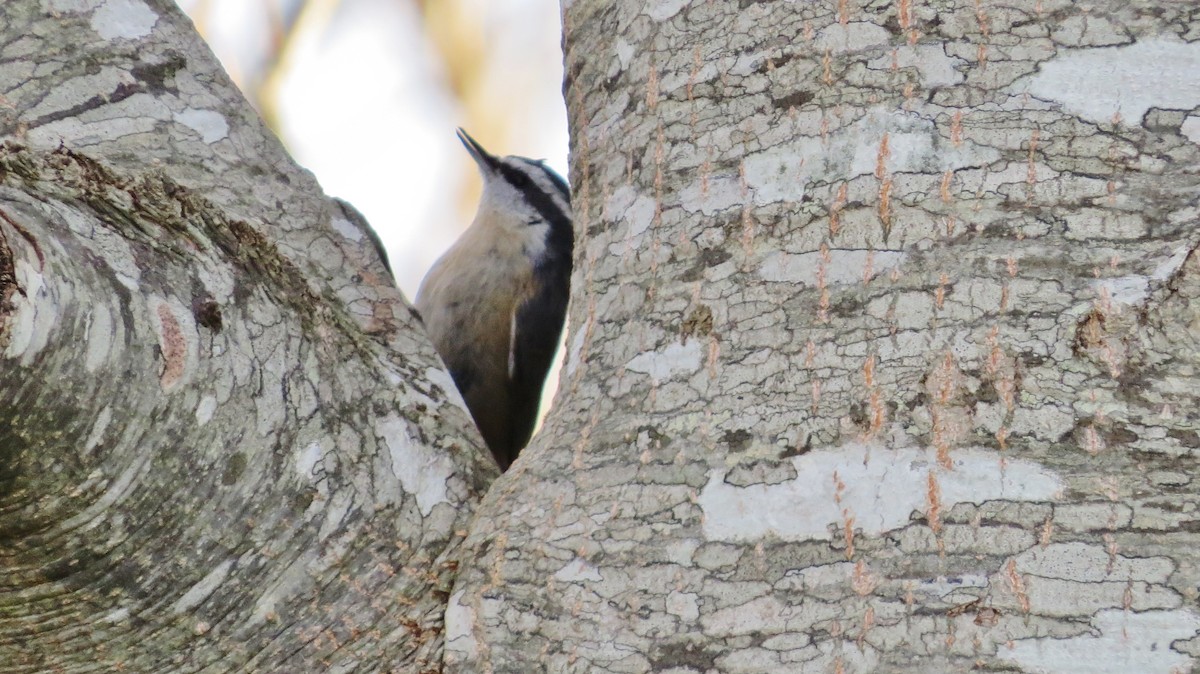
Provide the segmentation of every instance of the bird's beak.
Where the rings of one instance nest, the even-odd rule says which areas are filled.
[[[456,132],[458,137],[477,164],[482,171],[489,172],[495,172],[499,162],[497,158],[489,153],[474,139],[461,128],[457,128]]]

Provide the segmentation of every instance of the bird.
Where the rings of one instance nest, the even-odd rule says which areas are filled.
[[[430,269],[419,286],[415,304],[433,345],[446,366],[484,440],[502,471],[506,471],[529,441],[535,425],[543,386],[561,336],[567,310],[574,251],[574,234],[569,185],[542,161],[519,156],[494,156],[460,127],[456,134],[476,164],[483,181],[482,197],[472,223]]]

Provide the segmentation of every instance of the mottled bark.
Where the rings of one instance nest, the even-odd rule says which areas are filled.
[[[463,533],[479,496],[496,473],[413,314],[389,281],[354,211],[325,198],[312,176],[296,167],[233,87],[175,5],[167,0],[5,0],[0,9],[0,491],[0,672],[439,671],[443,617]]]
[[[574,0],[564,4],[579,254],[562,386],[545,430],[484,501],[446,620],[450,672],[1183,672],[1199,653],[1200,503],[1196,486],[1200,383],[1200,261],[1195,254],[1200,130],[1200,19],[1188,3],[1143,0],[720,2]]]

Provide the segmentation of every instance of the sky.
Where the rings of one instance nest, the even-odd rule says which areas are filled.
[[[279,134],[298,163],[314,173],[327,194],[347,200],[363,213],[384,243],[397,284],[411,303],[427,270],[471,222],[480,188],[476,167],[454,133],[461,125],[494,154],[516,154],[542,160],[567,178],[568,131],[562,92],[562,59],[558,0],[429,0],[465,4],[467,16],[479,22],[483,67],[472,124],[468,107],[450,91],[447,67],[424,31],[416,0],[306,0],[316,19],[305,23],[284,60],[276,96]],[[299,0],[176,0],[194,21],[228,73],[245,89],[271,52],[269,11],[286,11]],[[543,391],[542,417],[557,389],[561,350]],[[487,130],[507,127],[497,138]]]
[[[447,69],[432,42],[425,36],[415,0],[309,0],[317,20],[304,22],[284,60],[277,90],[278,132],[299,164],[314,172],[327,194],[348,200],[365,215],[385,243],[399,287],[411,301],[425,272],[470,221],[479,190],[473,163],[455,136],[455,127],[463,126],[492,152],[542,158],[565,177],[567,173],[567,125],[561,93],[561,60],[558,0],[458,0],[482,27],[483,72],[477,93],[485,103],[475,109],[476,126],[484,125],[481,114],[508,121],[473,130],[466,107],[449,91]],[[193,18],[230,75],[244,87],[267,57],[270,32],[269,11],[286,11],[296,0],[177,0]],[[507,125],[507,133],[486,132]]]

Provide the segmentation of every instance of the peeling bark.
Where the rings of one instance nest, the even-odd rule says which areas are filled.
[[[360,220],[328,198],[261,125],[171,1],[74,3],[13,0],[0,5],[0,407],[0,669],[6,672],[361,671],[440,672],[444,606],[454,578],[464,529],[496,470],[413,314],[377,258]]]
[[[574,2],[564,3],[576,213],[581,234],[563,384],[545,429],[489,494],[473,526],[447,618],[449,671],[728,672],[1189,671],[1200,649],[1195,487],[1197,434],[1196,233],[1200,128],[1195,12],[1178,2],[1031,2]]]

